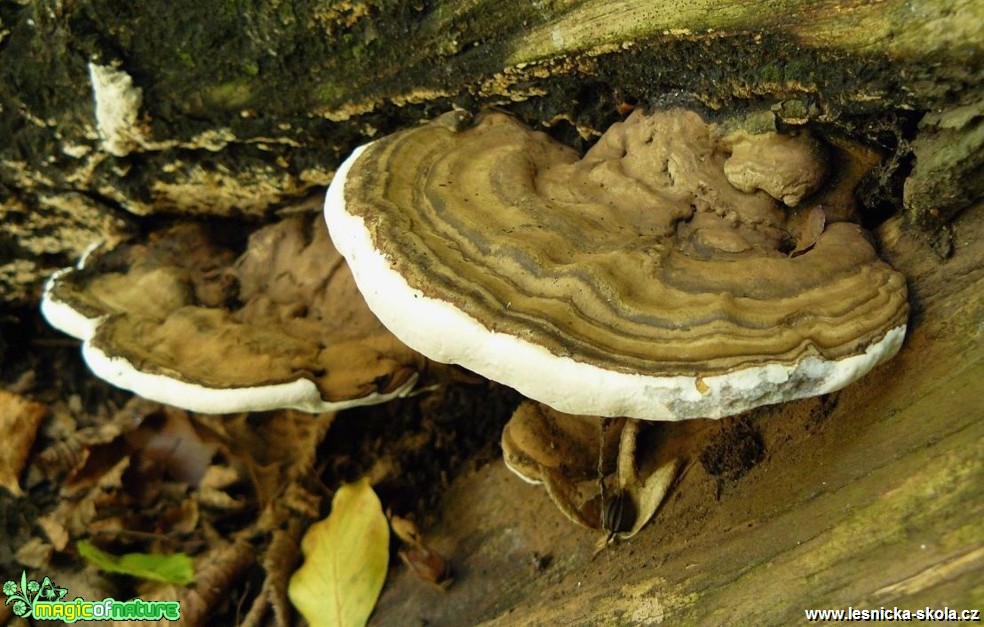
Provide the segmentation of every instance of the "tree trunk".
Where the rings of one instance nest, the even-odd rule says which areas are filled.
[[[618,118],[618,105],[662,106],[680,104],[703,107],[709,114],[762,108],[773,112],[779,125],[813,124],[871,142],[887,151],[887,161],[868,197],[871,205],[900,210],[903,178],[909,218],[936,227],[982,193],[981,63],[984,8],[971,0],[917,3],[776,0],[756,3],[716,0],[693,3],[535,1],[528,3],[367,0],[363,2],[293,0],[126,2],[118,0],[8,0],[0,5],[0,216],[7,227],[0,236],[0,298],[32,301],[43,275],[75,258],[94,240],[118,238],[141,224],[134,216],[165,213],[261,218],[285,200],[325,186],[341,158],[358,143],[452,108],[504,107],[562,139],[582,146]]]

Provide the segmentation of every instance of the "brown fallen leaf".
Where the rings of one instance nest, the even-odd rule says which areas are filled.
[[[789,253],[791,257],[799,256],[811,249],[816,243],[823,232],[826,225],[826,214],[821,206],[813,206],[808,210],[796,213],[790,220],[792,232],[796,240],[795,248]]]
[[[122,478],[130,463],[129,457],[124,457],[103,473],[93,485],[86,485],[84,489],[62,490],[62,497],[57,506],[45,515],[46,527],[56,531],[52,540],[57,540],[64,531],[72,538],[84,537],[90,533],[94,522],[100,515],[100,510],[114,503],[122,486]],[[63,531],[57,530],[60,525]]]
[[[389,519],[392,530],[406,546],[398,550],[398,555],[405,565],[409,568],[421,579],[443,590],[447,589],[452,583],[450,565],[445,558],[426,544],[419,530],[412,521],[395,515],[390,514]]]
[[[259,507],[263,508],[281,496],[285,486],[311,473],[317,458],[317,449],[333,421],[334,413],[309,414],[292,410],[283,410],[266,414],[245,414],[234,416],[220,416],[198,415],[195,421],[211,430],[228,448],[228,455],[236,459],[245,469],[254,486]]]
[[[617,474],[619,490],[631,500],[635,517],[625,529],[617,528],[608,528],[621,540],[629,539],[638,533],[652,518],[664,500],[679,473],[681,460],[676,458],[666,459],[649,473],[641,474],[638,467],[638,452],[639,434],[642,428],[640,421],[629,420],[621,435]]]
[[[22,496],[23,492],[19,483],[19,477],[25,466],[40,423],[47,411],[45,405],[28,400],[23,397],[5,390],[0,390],[0,430],[4,435],[4,442],[0,450],[0,487],[6,488],[13,496]]]
[[[565,517],[577,524],[604,532],[598,547],[603,548],[613,541],[629,539],[635,535],[652,519],[676,478],[680,463],[673,454],[662,455],[658,447],[646,446],[644,452],[638,450],[645,421],[565,414],[540,404],[529,402],[519,405],[502,435],[503,456],[507,466],[526,481],[543,484],[547,494]],[[658,458],[660,462],[655,468],[645,461]]]
[[[89,427],[79,428],[71,412],[58,402],[52,405],[51,420],[46,421],[46,439],[52,442],[37,455],[36,465],[44,477],[62,486],[63,494],[68,496],[88,489],[100,480],[101,475],[127,453],[126,446],[120,437],[140,427],[145,419],[162,409],[160,405],[134,397],[121,408]]]

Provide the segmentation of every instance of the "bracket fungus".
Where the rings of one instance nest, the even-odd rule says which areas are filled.
[[[788,135],[727,130],[689,111],[677,109],[645,115],[639,111],[614,126],[583,156],[501,112],[485,112],[474,118],[458,111],[356,149],[336,173],[326,198],[325,213],[331,237],[348,262],[361,292],[376,315],[400,339],[434,361],[456,363],[538,400],[520,405],[501,435],[505,464],[525,481],[543,484],[554,503],[571,521],[607,532],[606,540],[633,536],[654,514],[677,474],[678,459],[638,459],[639,420],[717,419],[764,405],[835,391],[857,379],[900,350],[908,314],[905,279],[878,258],[866,232],[854,222],[854,189],[871,164],[871,152],[840,138],[827,144],[804,131]]]
[[[626,539],[635,535],[654,515],[677,474],[679,460],[646,460],[654,463],[642,464],[637,452],[643,421],[622,418],[602,419],[598,417],[564,414],[539,403],[524,401],[516,410],[503,431],[501,440],[504,461],[511,471],[529,483],[543,484],[550,498],[567,518],[580,525],[605,531],[605,543],[613,538]]]
[[[313,412],[326,412],[383,401],[409,393],[426,361],[382,328],[359,295],[343,258],[334,250],[320,217],[297,215],[262,228],[250,236],[246,252],[237,259],[231,249],[220,244],[200,223],[184,223],[156,232],[144,243],[129,244],[85,257],[78,267],[61,270],[46,283],[41,310],[51,325],[82,340],[85,360],[95,375],[149,399],[201,412],[216,413],[292,408]]]
[[[457,363],[565,413],[660,420],[719,418],[760,406],[834,391],[852,382],[898,351],[905,333],[908,309],[905,279],[879,259],[865,231],[857,224],[831,218],[850,214],[843,185],[855,186],[857,177],[825,176],[846,153],[810,160],[826,148],[809,136],[741,140],[732,148],[718,127],[690,111],[676,109],[645,115],[638,111],[609,129],[583,157],[504,113],[486,112],[473,118],[456,112],[358,148],[340,168],[328,192],[325,211],[331,237],[349,263],[362,294],[381,321],[402,341],[435,361]],[[794,168],[772,166],[789,161],[801,164]]]

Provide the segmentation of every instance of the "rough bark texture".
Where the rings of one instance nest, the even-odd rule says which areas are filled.
[[[676,3],[581,1],[502,2],[247,0],[121,2],[117,0],[7,0],[0,5],[0,216],[7,227],[0,239],[0,296],[8,300],[32,300],[42,275],[76,257],[92,240],[117,238],[140,225],[134,216],[156,213],[204,214],[261,218],[284,200],[327,184],[338,161],[357,143],[455,107],[501,106],[579,146],[617,118],[616,104],[664,105],[681,102],[715,111],[771,109],[780,125],[816,124],[828,130],[850,134],[882,147],[889,157],[868,195],[870,205],[899,209],[902,179],[908,174],[906,208],[911,220],[932,227],[951,217],[981,192],[981,91],[984,9],[971,0],[924,3],[778,0],[754,3],[717,0]],[[99,86],[98,73],[114,80]]]

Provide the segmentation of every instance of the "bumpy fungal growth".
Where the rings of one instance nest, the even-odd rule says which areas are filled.
[[[95,375],[152,400],[203,412],[214,413],[291,408],[314,412],[325,412],[387,400],[410,391],[425,360],[388,333],[367,309],[340,254],[333,247],[319,216],[297,216],[257,230],[250,238],[246,252],[239,257],[201,224],[185,223],[156,232],[144,243],[128,244],[88,258],[79,268],[60,271],[46,284],[41,311],[52,325],[84,341],[82,354]]]
[[[731,156],[724,162],[724,171],[729,182],[739,190],[746,192],[764,191],[789,206],[795,206],[805,197],[817,191],[823,183],[826,173],[825,152],[822,145],[805,132],[795,136],[769,132],[752,135],[741,134],[726,139],[731,149]]]
[[[765,404],[829,392],[846,386],[898,351],[906,329],[907,303],[905,279],[880,260],[861,226],[829,218],[852,213],[832,204],[851,198],[833,181],[821,185],[823,165],[804,180],[798,170],[759,168],[760,152],[776,162],[817,154],[817,140],[808,137],[760,140],[732,150],[717,128],[693,112],[678,109],[645,115],[638,112],[611,128],[584,157],[503,113],[487,112],[474,118],[456,112],[358,148],[339,170],[329,190],[325,210],[332,239],[348,261],[361,291],[380,320],[404,342],[434,360],[459,364],[566,413],[663,420],[726,416]],[[831,169],[836,168],[840,153],[831,155]]]

